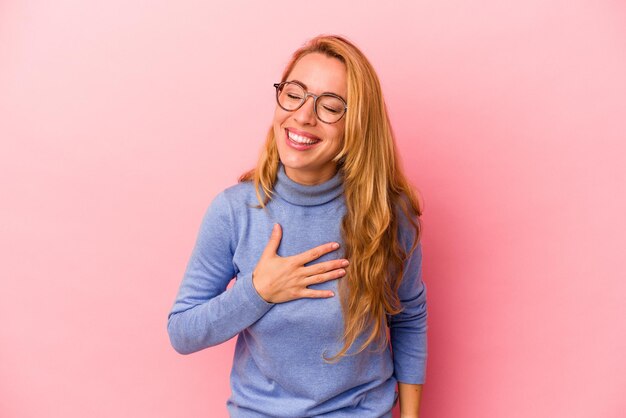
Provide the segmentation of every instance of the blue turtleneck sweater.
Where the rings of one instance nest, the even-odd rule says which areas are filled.
[[[273,225],[280,223],[283,233],[278,256],[291,256],[331,241],[342,243],[339,224],[346,211],[340,172],[324,184],[306,187],[289,179],[281,165],[272,198],[265,209],[257,208],[258,203],[253,184],[249,182],[230,187],[215,198],[203,219],[198,238],[173,307],[168,319],[168,330],[172,344],[177,351],[184,354],[195,352],[238,336],[231,375],[232,393],[227,405],[231,417],[305,417],[322,415],[331,417],[391,417],[397,381],[416,384],[424,382],[426,355],[426,291],[421,278],[421,246],[417,247],[407,261],[399,294],[404,310],[389,320],[392,353],[389,347],[381,351],[371,347],[358,354],[345,356],[335,364],[323,360],[338,352],[342,345],[343,319],[337,288],[338,279],[310,287],[333,290],[337,296],[326,299],[301,299],[279,304],[266,303],[253,287],[251,275],[268,241]],[[406,219],[400,217],[400,238],[405,248],[410,248],[413,234]],[[325,255],[312,263],[344,257],[341,249]],[[353,353],[363,340],[359,338],[348,353]],[[232,278],[236,278],[234,285],[226,289]]]

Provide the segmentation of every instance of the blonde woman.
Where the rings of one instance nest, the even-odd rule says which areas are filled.
[[[391,409],[399,396],[401,416],[417,418],[426,363],[426,291],[421,278],[421,248],[418,241],[420,206],[398,163],[392,132],[378,79],[366,57],[350,41],[338,36],[318,36],[295,52],[276,88],[276,107],[273,122],[256,168],[242,176],[238,184],[217,195],[207,211],[176,300],[168,320],[168,330],[173,347],[182,354],[195,352],[238,336],[231,376],[232,395],[226,404],[231,417],[391,417]],[[232,278],[237,278],[233,286],[226,289]]]

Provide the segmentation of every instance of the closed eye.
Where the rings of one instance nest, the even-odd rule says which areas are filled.
[[[329,111],[327,112],[333,113],[335,114],[340,113],[341,110],[336,108],[325,106],[323,106],[324,110]]]

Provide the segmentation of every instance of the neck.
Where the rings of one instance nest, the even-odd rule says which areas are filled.
[[[285,167],[280,163],[274,188],[275,193],[286,201],[292,204],[302,206],[310,206],[323,205],[333,201],[343,194],[343,184],[342,177],[339,171],[326,181],[317,184],[307,185],[296,181],[289,177],[285,171]]]

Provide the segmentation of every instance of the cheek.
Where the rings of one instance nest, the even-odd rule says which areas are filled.
[[[282,121],[279,116],[278,113],[278,111],[276,111],[274,116],[272,124],[275,136],[278,136],[281,130],[281,127]]]
[[[334,144],[337,148],[341,148],[343,146],[344,134],[344,130],[342,129],[336,129],[333,134],[334,140]]]
[[[289,112],[287,112],[277,106],[276,106],[273,119],[273,124],[275,128],[275,129],[279,129],[289,115]]]

